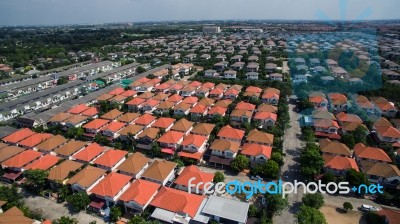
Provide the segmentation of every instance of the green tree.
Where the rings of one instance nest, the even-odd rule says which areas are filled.
[[[279,166],[282,166],[284,164],[284,160],[282,154],[279,152],[273,152],[271,156],[271,160],[275,161]]]
[[[57,85],[62,85],[68,83],[69,79],[68,81],[68,78],[64,77],[60,77],[57,81]]]
[[[89,197],[84,190],[80,192],[76,193],[67,197],[66,199],[68,203],[70,203],[76,211],[79,211],[84,209],[89,205],[90,201]]]
[[[147,70],[145,69],[141,66],[138,66],[136,70],[136,72],[140,74],[145,72]]]
[[[224,174],[221,172],[217,171],[214,176],[213,182],[216,183],[220,182],[224,182],[225,178]]]
[[[314,208],[318,209],[322,207],[324,204],[324,198],[322,194],[320,193],[316,193],[312,194],[307,194],[303,196],[302,201],[304,205]]]
[[[324,216],[324,214],[317,209],[303,205],[302,205],[296,215],[297,220],[299,224],[327,224],[327,222]]]
[[[343,208],[347,213],[348,211],[353,209],[353,205],[349,202],[344,202],[343,204]]]
[[[146,221],[143,217],[139,216],[135,216],[130,220],[129,220],[128,224],[146,224]]]
[[[309,144],[307,144],[306,148],[301,152],[300,159],[301,171],[304,177],[308,179],[313,179],[316,175],[320,174],[322,167],[323,169],[324,161],[319,151],[317,146],[313,143]]]
[[[235,171],[240,172],[249,167],[249,160],[246,156],[242,155],[237,155],[231,163],[231,168]]]
[[[37,169],[35,170],[28,170],[24,172],[24,175],[26,179],[25,186],[29,188],[29,190],[33,192],[38,193],[43,190],[44,186],[45,186],[47,177],[48,175],[46,171]]]
[[[258,211],[257,207],[253,204],[252,203],[249,207],[248,214],[249,217],[256,217],[258,212]]]
[[[65,216],[64,216],[60,217],[60,218],[53,221],[53,224],[78,224],[78,222],[76,218],[69,217]]]
[[[283,199],[281,194],[266,194],[265,196],[265,200],[268,204],[267,205],[267,210],[271,216],[278,215],[285,209],[287,208],[289,204],[286,195]]]
[[[353,134],[349,133],[347,134],[343,134],[341,140],[341,142],[348,146],[350,148],[354,148],[354,147],[356,143],[355,139],[354,138]]]
[[[346,173],[346,181],[348,181],[351,187],[352,186],[358,186],[362,184],[366,184],[367,185],[369,184],[367,179],[364,173],[360,172],[357,172],[357,171],[353,169],[349,169]]]
[[[9,202],[6,205],[6,209],[16,206],[20,208],[23,204],[21,200],[22,199],[22,195],[19,193],[18,192],[18,188],[14,185],[10,186],[12,187],[4,186],[0,186],[0,200]]]
[[[331,173],[325,173],[323,176],[321,182],[322,180],[322,183],[326,184],[330,182],[336,182],[336,178],[335,175],[334,175]]]
[[[273,179],[277,178],[279,173],[279,167],[278,163],[273,160],[268,160],[263,167],[263,171],[262,171],[264,175],[265,176],[269,177]]]
[[[113,206],[112,208],[111,206],[110,213],[110,219],[113,223],[114,222],[118,221],[121,216],[123,215],[122,212],[121,208],[118,206]]]
[[[366,138],[368,131],[369,130],[364,127],[365,126],[359,125],[352,133],[354,137],[355,142],[358,143],[364,143],[366,142]]]

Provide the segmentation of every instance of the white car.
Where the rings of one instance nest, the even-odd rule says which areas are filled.
[[[364,204],[361,206],[361,210],[364,211],[369,211],[376,212],[380,210],[376,207],[370,205]]]

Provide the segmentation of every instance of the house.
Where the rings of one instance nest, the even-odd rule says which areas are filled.
[[[389,101],[382,97],[377,97],[379,98],[374,98],[372,99],[372,103],[374,104],[381,114],[390,118],[391,118],[395,117],[398,111],[393,102],[389,102]]]
[[[235,108],[235,110],[246,110],[252,112],[255,110],[256,106],[253,104],[242,101],[238,103],[237,104]]]
[[[293,84],[307,83],[308,82],[307,77],[306,75],[294,75],[292,79]]]
[[[319,142],[320,149],[323,155],[325,154],[328,155],[336,155],[346,157],[352,157],[352,153],[350,149],[344,144],[336,141],[330,141],[332,140],[325,138],[327,139],[321,139]]]
[[[160,137],[157,141],[160,145],[162,148],[162,150],[161,151],[165,153],[171,154],[173,155],[176,149],[179,147],[183,140],[184,135],[182,132],[172,131],[168,131]]]
[[[388,156],[386,152],[379,148],[373,147],[368,147],[361,143],[359,143],[354,146],[354,156],[357,162],[359,163],[362,161],[381,162],[391,163],[392,161],[390,157]]]
[[[56,155],[65,159],[72,159],[72,155],[85,148],[87,142],[80,141],[74,140],[70,140],[70,141],[58,148],[54,150],[54,151],[50,153]]]
[[[223,127],[222,127],[218,133],[217,136],[219,139],[223,139],[231,141],[240,143],[242,140],[244,136],[245,132],[241,130],[230,127],[232,126],[227,125]]]
[[[116,119],[116,121],[121,122],[123,122],[129,124],[133,123],[136,119],[140,117],[140,114],[138,113],[133,113],[129,112],[127,113],[126,113]]]
[[[193,194],[189,194],[188,192],[177,190],[172,188],[162,187],[154,198],[150,203],[155,209],[150,217],[164,222],[171,223],[179,222],[188,223],[193,219],[194,219],[200,208],[202,204],[206,199],[204,196]]]
[[[328,100],[326,99],[325,94],[321,93],[313,93],[315,94],[310,94],[309,98],[308,98],[310,103],[311,102],[314,106],[316,108],[327,108],[328,104]]]
[[[64,130],[66,130],[73,127],[77,128],[82,126],[89,118],[89,117],[81,115],[74,115],[64,121]]]
[[[166,132],[170,130],[173,126],[176,119],[172,118],[170,118],[162,117],[158,119],[150,126],[156,128],[163,130]]]
[[[157,193],[161,185],[156,183],[140,179],[134,181],[124,193],[120,196],[119,201],[122,201],[124,205],[126,211],[134,214],[143,212],[154,198]]]
[[[61,185],[65,185],[69,178],[71,177],[73,173],[80,169],[83,165],[82,163],[77,162],[70,160],[65,160],[65,161],[58,165],[54,167],[49,171],[47,179],[49,180],[52,189],[58,189],[60,184]]]
[[[14,182],[20,175],[23,170],[23,168],[36,160],[41,157],[42,154],[39,152],[31,150],[26,150],[9,158],[5,160],[1,163],[2,168],[7,170],[3,176],[4,179],[9,179],[6,181],[9,181]],[[8,175],[8,171],[12,171],[9,173],[12,175]],[[11,174],[15,174],[15,176],[14,176]],[[7,177],[12,177],[13,178],[9,178]],[[11,148],[9,149],[13,149],[15,148]],[[4,150],[0,151],[0,152],[4,152],[2,151]],[[12,153],[8,154],[9,155]]]
[[[72,159],[82,163],[87,163],[91,162],[95,159],[99,157],[105,150],[105,148],[94,142],[92,143],[91,143],[83,149],[72,155]]]
[[[228,70],[223,73],[223,77],[226,79],[236,79],[236,76],[237,72],[233,70]]]
[[[274,88],[270,88],[266,89],[261,97],[262,104],[263,103],[274,105],[277,105],[279,101],[280,97],[280,91]]]
[[[377,127],[375,128],[376,134],[380,141],[383,142],[394,143],[400,141],[400,130],[397,129],[392,126],[383,127],[383,126],[381,127]]]
[[[188,85],[188,86],[185,87],[181,89],[181,96],[182,96],[186,97],[191,96],[195,94],[195,90],[197,89],[196,87]]]
[[[7,211],[0,213],[0,223],[3,224],[13,223],[24,224],[36,224],[41,222],[31,219],[25,216],[23,211],[22,211],[15,206],[10,208]]]
[[[247,223],[248,217],[249,203],[241,202],[240,200],[236,200],[218,196],[216,195],[211,195],[208,199],[206,203],[201,211],[202,214],[209,216],[211,220],[214,220],[219,223],[228,223],[243,224]]]
[[[169,94],[161,93],[159,93],[157,94],[150,99],[156,100],[161,102],[160,103],[164,102],[167,98],[168,100],[168,96],[169,98],[171,94],[167,93]]]
[[[135,98],[131,100],[124,104],[128,105],[128,109],[131,111],[139,111],[141,109],[142,105],[146,100],[147,99],[139,98]]]
[[[359,173],[359,169],[356,162],[353,158],[345,157],[338,155],[331,155],[325,154],[321,157],[323,157],[324,163],[324,169],[325,173],[329,173],[333,174],[337,176],[342,176],[344,177],[346,173],[349,169],[353,169]]]
[[[119,136],[118,138],[119,138],[124,141],[128,141],[131,137],[134,138],[130,140],[136,139],[139,134],[144,130],[144,127],[140,125],[132,124],[129,125],[125,126],[122,130],[118,132]]]
[[[283,75],[279,73],[273,73],[268,76],[272,81],[278,81],[282,82],[283,80]]]
[[[247,72],[258,72],[259,68],[259,64],[254,62],[251,62],[247,64],[246,69]]]
[[[60,135],[55,135],[57,136],[53,136],[50,138],[35,146],[35,149],[39,151],[44,153],[48,153],[59,147],[64,144],[68,141],[67,139]]]
[[[29,164],[22,169],[27,170],[41,170],[45,171],[48,170],[55,165],[61,160],[61,158],[48,154],[46,154],[33,162]]]
[[[215,88],[211,90],[209,94],[209,97],[215,99],[220,99],[224,96],[224,92],[225,90],[219,88]]]
[[[189,104],[193,106],[197,105],[198,99],[197,97],[193,96],[188,96],[190,97],[185,97],[182,102],[183,103]]]
[[[216,78],[219,77],[219,73],[215,70],[209,69],[210,70],[206,70],[204,73],[204,76],[207,77],[212,77]]]
[[[183,138],[183,140],[181,144],[183,150],[187,152],[196,153],[201,153],[201,154],[205,151],[206,147],[207,139],[205,136],[193,134],[189,134]]]
[[[99,157],[93,161],[93,164],[100,168],[110,171],[114,171],[118,166],[124,162],[126,158],[125,157],[128,153],[127,151],[119,150],[115,150],[111,149],[107,151]]]
[[[268,146],[272,146],[274,138],[274,135],[264,132],[256,130],[258,129],[254,129],[248,133],[246,140],[247,143],[253,143]]]
[[[197,104],[191,109],[190,110],[190,115],[192,120],[197,120],[203,117],[207,114],[208,106],[206,106],[201,104]]]
[[[96,107],[91,107],[90,109],[86,110],[80,114],[82,115],[93,119],[98,118],[98,114],[100,113],[100,109]]]
[[[48,120],[48,125],[51,126],[64,125],[66,120],[73,116],[73,114],[67,113],[61,112],[63,113],[59,113],[55,115]]]
[[[265,66],[265,68],[266,72],[270,74],[271,73],[272,73],[276,72],[277,66],[277,64],[271,63],[267,63]]]
[[[207,173],[201,170],[196,166],[192,165],[191,165],[184,168],[177,178],[174,183],[176,184],[175,188],[181,190],[185,192],[188,192],[189,183],[193,184],[193,185],[197,186],[198,183],[204,183],[213,182],[214,177],[214,173]],[[200,185],[199,186],[199,194],[204,194],[204,184]],[[196,187],[192,187],[190,191],[192,193],[196,193]]]
[[[361,118],[354,114],[346,114],[345,112],[341,112],[335,115],[339,124],[345,131],[354,131],[357,127],[363,123],[363,122],[361,119]]]
[[[385,185],[385,187],[391,187],[396,189],[399,186],[400,182],[400,171],[397,167],[396,165],[390,164],[383,162],[376,162],[364,160],[362,160],[361,162],[360,160],[360,165],[362,172],[364,172],[366,176],[371,183],[380,183],[381,185]]]
[[[136,147],[139,148],[146,149],[150,150],[152,146],[153,142],[155,142],[158,137],[158,133],[160,132],[160,129],[151,127],[150,128],[144,129],[144,131],[137,135],[137,143]]]
[[[92,166],[87,166],[81,170],[69,179],[67,180],[66,184],[70,185],[73,192],[77,192],[84,191],[88,194],[89,194],[90,190],[102,180],[106,175],[106,170]]]
[[[168,102],[172,102],[176,104],[174,105],[181,103],[183,99],[183,97],[178,94],[175,94],[171,96],[165,101]]]
[[[90,107],[84,104],[81,104],[77,105],[73,107],[69,110],[66,112],[72,114],[76,114],[76,115],[80,114],[86,110],[90,109]]]
[[[176,104],[174,102],[166,101],[165,102],[161,102],[156,108],[153,112],[153,113],[161,115],[166,114],[168,114],[171,108],[172,110]]]
[[[230,119],[232,124],[239,124],[234,126],[240,126],[240,124],[250,123],[251,121],[252,116],[253,112],[248,110],[240,109],[234,109],[230,115]]]
[[[118,173],[112,172],[108,174],[108,175],[92,188],[90,192],[96,197],[105,200],[107,207],[109,207],[113,205],[117,202],[119,197],[129,188],[130,184],[131,177],[126,175],[125,175]]]
[[[164,160],[155,160],[150,165],[145,171],[142,175],[142,179],[160,184],[164,186],[168,181],[172,181],[175,177],[175,169],[178,165],[176,163]]]
[[[330,102],[330,106],[333,111],[333,112],[337,113],[342,112],[347,110],[347,102],[348,100],[346,96],[342,94],[338,93],[332,93],[328,95],[328,97]]]
[[[383,205],[381,210],[377,212],[378,214],[379,215],[384,218],[384,222],[388,224],[396,224],[400,218],[400,212],[399,210],[386,207],[383,207]]]
[[[316,133],[316,135],[324,136],[323,135],[322,133],[331,134],[337,134],[338,129],[340,128],[337,122],[337,121],[329,119],[314,119],[314,127],[316,132],[320,132],[321,133]]]
[[[240,92],[241,91],[234,88],[229,88],[231,89],[226,90],[223,95],[224,99],[231,100],[235,100],[238,96]]]
[[[16,144],[17,142],[21,141],[26,138],[27,138],[32,135],[36,133],[32,131],[28,128],[24,128],[24,129],[19,130],[3,138],[2,140],[6,143],[12,144]]]
[[[209,118],[213,118],[217,115],[222,117],[225,116],[227,109],[228,108],[218,106],[215,106],[211,107],[207,113],[207,114]]]
[[[184,118],[182,118],[174,124],[171,128],[172,131],[182,132],[185,135],[189,134],[193,127],[194,122],[191,122]]]
[[[20,147],[14,146],[6,146],[0,149],[0,163],[1,163],[9,159],[10,158],[15,156],[24,151],[26,150]]]
[[[240,146],[240,142],[236,142],[225,139],[215,139],[212,143],[210,147],[212,156],[216,156],[213,158],[217,158],[217,159],[210,159],[209,163],[210,162],[216,163],[220,163],[224,165],[228,165],[229,166],[231,161],[234,159],[239,151]],[[218,159],[218,157],[223,159],[221,161],[219,160]],[[224,160],[224,159],[226,159],[228,160]]]
[[[259,73],[257,72],[248,72],[245,74],[247,79],[250,80],[258,80]]]
[[[204,136],[208,139],[212,132],[215,126],[214,124],[204,123],[196,123],[191,131],[192,135],[193,134]]]
[[[259,124],[258,128],[268,129],[266,128],[272,127],[274,126],[277,120],[277,114],[269,112],[265,112],[261,111],[262,112],[256,112],[254,116],[254,122],[258,124]]]
[[[85,129],[85,133],[84,135],[88,137],[93,137],[99,132],[101,128],[108,124],[110,122],[109,120],[97,118],[89,122],[82,127]]]
[[[100,129],[102,133],[103,136],[106,136],[109,141],[111,141],[119,136],[118,132],[122,130],[126,125],[126,123],[115,121],[113,121],[104,126]]]
[[[272,147],[263,145],[251,143],[245,143],[242,148],[242,149],[240,153],[246,156],[250,159],[251,163],[254,164],[264,163],[269,159],[271,158],[272,151]]]
[[[189,104],[181,102],[181,103],[177,104],[179,105],[174,106],[174,115],[179,116],[183,116],[188,115],[190,110],[192,106],[193,105]]]
[[[156,107],[160,104],[160,101],[153,99],[148,99],[148,100],[142,103],[141,106],[140,110],[145,113],[150,113],[154,111]]]
[[[145,114],[141,116],[136,120],[135,120],[134,124],[144,126],[144,128],[148,128],[149,127],[156,121],[156,117],[153,116],[149,114]]]
[[[198,103],[199,104],[211,107],[215,102],[215,100],[211,98],[205,97],[201,99]]]
[[[370,114],[374,113],[375,109],[375,107],[366,97],[361,95],[357,95],[356,100],[355,98],[355,103],[359,108],[363,110],[369,114]]]
[[[263,104],[258,105],[257,110],[256,108],[256,112],[267,112],[274,113],[276,114],[278,109],[277,107],[269,104],[261,103]]]
[[[139,179],[141,175],[142,175],[149,165],[150,159],[149,159],[142,154],[138,152],[131,154],[122,164],[120,164],[117,168],[118,172],[123,174],[126,175],[131,176],[136,179]]]

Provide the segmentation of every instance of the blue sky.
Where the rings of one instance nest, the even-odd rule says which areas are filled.
[[[368,19],[399,19],[400,0],[394,0],[271,0],[0,0],[0,25],[37,25],[68,24],[124,22],[180,20],[210,20],[253,19],[274,19],[297,20],[345,19],[352,20],[357,18]],[[341,7],[339,2],[343,3]]]

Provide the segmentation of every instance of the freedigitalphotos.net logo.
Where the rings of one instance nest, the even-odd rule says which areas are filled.
[[[209,182],[196,182],[196,178],[194,177],[188,181],[188,193],[192,193],[192,189],[197,194],[203,193],[208,194],[223,194],[227,193],[231,195],[237,194],[246,194],[246,199],[250,199],[254,195],[261,193],[262,194],[281,194],[283,199],[288,194],[297,194],[301,187],[304,194],[311,193],[311,194],[319,192],[323,194],[329,193],[330,194],[347,194],[351,192],[362,194],[372,194],[383,193],[383,186],[379,184],[372,184],[368,185],[362,184],[358,186],[350,186],[349,182],[330,182],[326,184],[322,183],[320,180],[316,182],[310,182],[306,183],[295,180],[294,183],[288,182],[283,182],[281,179],[276,182],[268,182],[264,183],[260,180],[253,182],[248,181],[242,182],[236,180],[225,183],[221,182],[217,183]]]

